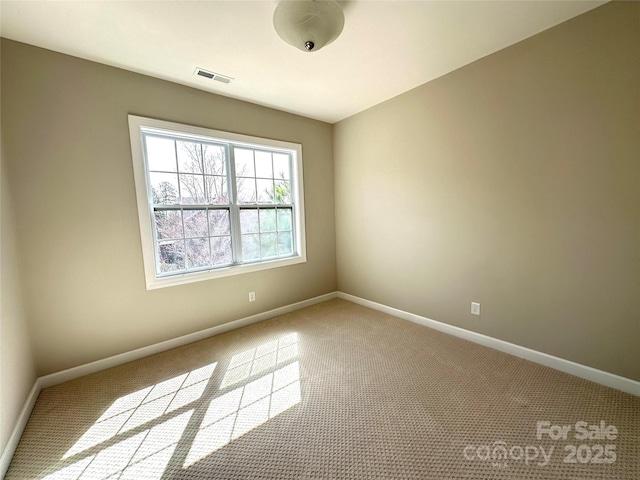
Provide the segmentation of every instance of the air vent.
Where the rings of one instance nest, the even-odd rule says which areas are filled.
[[[211,79],[212,79],[216,76],[214,74],[200,69],[197,70],[197,75],[205,77]]]
[[[213,72],[208,71],[197,67],[193,74],[212,80],[215,80],[227,84],[232,82],[233,78],[226,76]]]

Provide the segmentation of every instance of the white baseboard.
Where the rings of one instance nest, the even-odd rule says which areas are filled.
[[[16,424],[0,458],[0,478],[4,478],[14,453],[18,445],[20,439],[42,388],[38,379],[37,378],[18,417]]]
[[[397,309],[342,292],[338,292],[336,297],[379,311],[467,340],[500,351],[582,378],[599,384],[625,392],[640,397],[640,382],[603,371],[544,353],[491,337]]]
[[[94,373],[135,360],[191,343],[232,330],[278,316],[338,297],[337,292],[332,292],[327,294],[312,298],[216,326],[169,340],[120,354],[41,377],[36,380],[21,412],[7,444],[0,458],[0,477],[3,479],[39,394],[42,389]]]
[[[191,343],[255,323],[332,299],[337,297],[337,291],[257,314],[165,341],[89,363],[44,376],[39,378],[42,388],[45,388],[126,363]]]

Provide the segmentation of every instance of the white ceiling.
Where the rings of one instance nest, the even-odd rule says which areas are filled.
[[[249,1],[29,1],[1,0],[0,5],[0,33],[3,37],[90,60],[332,123],[336,122],[607,2],[599,1],[387,1],[357,0],[340,2],[345,12],[345,25],[342,35],[332,44],[317,52],[306,53],[289,46],[276,35],[272,25],[272,16],[277,0]],[[235,78],[228,86],[193,75],[196,66]]]

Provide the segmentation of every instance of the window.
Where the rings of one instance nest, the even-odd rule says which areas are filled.
[[[305,250],[301,145],[205,129],[129,115],[129,123],[147,289],[151,289],[304,262],[307,258]]]

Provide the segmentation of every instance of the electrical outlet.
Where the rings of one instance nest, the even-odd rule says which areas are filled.
[[[256,298],[255,296],[255,292],[251,291],[253,292],[249,292],[249,302],[254,302]]]
[[[480,316],[480,303],[472,302],[471,303],[471,314]]]

